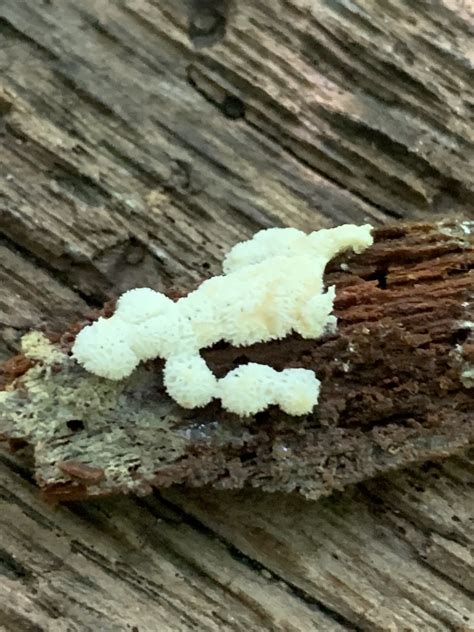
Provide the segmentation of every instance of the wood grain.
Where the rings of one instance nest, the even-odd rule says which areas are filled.
[[[0,5],[0,356],[9,357],[25,330],[48,323],[58,327],[125,289],[142,283],[162,290],[215,273],[224,248],[261,227],[290,224],[306,230],[348,221],[382,224],[393,218],[424,219],[435,213],[474,216],[473,69],[474,14],[469,0],[433,0],[413,3],[406,0],[261,0],[162,0],[3,0]],[[5,455],[0,465],[0,628],[8,632],[54,630],[271,630],[468,631],[472,629],[472,460],[462,458],[383,480],[318,504],[291,497],[174,491],[149,501],[118,500],[51,510],[39,502],[26,468]]]

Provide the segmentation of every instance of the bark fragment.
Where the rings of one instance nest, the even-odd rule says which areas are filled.
[[[79,328],[74,325],[57,343],[64,353],[64,361],[60,367],[34,366],[8,386],[3,396],[0,431],[5,438],[30,442],[35,447],[36,477],[47,500],[55,501],[121,493],[148,493],[154,486],[165,487],[177,482],[193,486],[212,485],[223,488],[254,486],[271,491],[297,491],[313,499],[380,473],[429,459],[445,457],[466,447],[474,439],[474,403],[472,387],[465,378],[473,363],[474,243],[471,223],[459,220],[432,224],[399,225],[376,230],[376,244],[364,254],[335,259],[326,270],[326,282],[337,286],[335,310],[339,321],[337,333],[318,341],[305,340],[295,335],[283,340],[237,348],[221,343],[203,353],[219,377],[238,365],[250,361],[267,363],[278,369],[286,367],[313,368],[322,382],[320,403],[310,416],[292,419],[275,407],[246,420],[221,410],[217,401],[203,409],[182,410],[163,392],[160,361],[141,366],[132,377],[117,384],[86,373],[66,355]]]

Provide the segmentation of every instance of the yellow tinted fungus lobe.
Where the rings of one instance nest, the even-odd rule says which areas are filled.
[[[223,340],[235,346],[241,346],[283,338],[293,332],[310,339],[317,339],[336,322],[332,313],[335,295],[334,286],[324,290],[323,275],[327,263],[339,253],[349,250],[360,253],[373,243],[371,226],[344,225],[307,234],[294,228],[274,228],[258,232],[252,239],[235,245],[226,256],[223,263],[223,274],[204,281],[195,291],[175,302],[160,293],[148,288],[132,289],[121,296],[112,318],[101,318],[78,333],[73,349],[73,356],[87,370],[101,377],[117,380],[127,377],[141,361],[159,357],[165,359],[164,383],[168,393],[181,407],[192,408],[203,406],[218,397],[224,409],[243,416],[255,414],[274,404],[292,416],[310,413],[318,402],[320,383],[313,371],[305,369],[288,369],[277,371],[266,365],[252,363],[238,367],[218,381],[200,354],[200,350]]]

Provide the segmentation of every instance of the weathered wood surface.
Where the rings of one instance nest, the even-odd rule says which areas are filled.
[[[0,486],[1,511],[0,596],[1,625],[7,632],[50,630],[246,630],[324,631],[361,630],[472,630],[474,625],[472,606],[474,472],[469,459],[456,459],[442,466],[426,465],[421,471],[400,475],[318,503],[305,501],[294,496],[220,492],[198,493],[178,490],[140,500],[122,499],[63,507],[54,511],[40,502],[27,472],[2,458]]]
[[[165,289],[215,272],[222,250],[260,227],[291,224],[307,230],[345,221],[384,223],[388,217],[415,218],[458,212],[473,218],[474,160],[474,10],[470,0],[404,1],[338,0],[187,1],[107,0],[2,0],[0,7],[0,282],[0,354],[10,356],[24,330],[47,323],[60,327],[96,304],[137,283]],[[6,455],[1,464],[0,628],[7,630],[326,630],[473,630],[473,469],[468,457],[377,482],[317,504],[292,497],[174,491],[142,501],[118,500],[51,510],[40,503],[26,470]]]

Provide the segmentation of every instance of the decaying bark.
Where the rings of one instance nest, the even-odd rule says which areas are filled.
[[[361,256],[335,259],[327,270],[326,281],[337,286],[336,312],[339,322],[338,331],[317,342],[294,337],[239,349],[221,343],[203,353],[219,376],[241,363],[252,361],[269,363],[276,368],[297,367],[313,368],[322,381],[321,401],[313,413],[304,418],[290,418],[274,408],[246,420],[222,411],[216,402],[201,410],[182,410],[167,397],[162,387],[160,362],[148,363],[119,385],[87,374],[69,358],[50,367],[37,362],[29,369],[22,357],[7,365],[6,371],[27,371],[8,386],[2,397],[0,431],[16,448],[21,440],[34,447],[37,480],[47,500],[56,501],[89,497],[117,492],[144,493],[179,482],[194,486],[212,485],[223,488],[258,487],[270,491],[297,491],[312,499],[379,473],[452,454],[474,441],[473,354],[474,244],[471,222],[458,220],[433,224],[396,225],[376,231],[376,244]],[[67,353],[72,337],[69,333],[56,344]]]
[[[223,250],[261,228],[281,225],[310,230],[348,222],[382,225],[395,219],[432,221],[433,215],[474,217],[473,10],[470,0],[213,0],[1,0],[0,17],[0,359],[12,357],[24,332],[46,326],[62,331],[89,310],[141,283],[165,292],[173,285],[186,288],[218,270]],[[144,499],[120,496],[95,503],[67,503],[53,510],[40,500],[29,469],[21,466],[21,451],[12,456],[0,448],[0,627],[6,631],[89,632],[162,631],[238,632],[463,631],[473,630],[474,470],[472,453],[389,475],[312,503],[299,495],[209,489],[169,488]],[[93,458],[86,469],[73,454],[63,466],[71,473],[98,477]],[[54,442],[71,446],[72,429],[80,453],[80,417]],[[10,379],[26,369],[15,361],[10,364]]]

